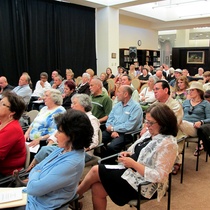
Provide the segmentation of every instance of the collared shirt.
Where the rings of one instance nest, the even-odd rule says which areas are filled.
[[[96,96],[91,95],[92,109],[92,113],[95,117],[99,119],[105,116],[108,116],[112,109],[112,101],[109,96],[104,93],[101,94]]]
[[[19,86],[16,87],[11,91],[14,92],[18,95],[22,97],[25,102],[25,104],[28,104],[29,103],[32,92],[31,88],[30,87],[28,83],[27,85]]]
[[[139,129],[142,125],[143,117],[143,113],[142,109],[139,104],[132,99],[130,99],[126,105],[122,105],[124,104],[122,102],[118,102],[113,108],[111,112],[108,117],[108,119],[106,123],[106,127],[108,127],[110,124],[114,129],[114,131],[118,132],[123,133],[134,130]]]
[[[44,84],[44,87],[41,86],[40,81],[41,80],[37,81],[34,92],[33,91],[32,96],[43,97],[45,91],[48,89],[52,88],[49,82],[46,81]]]

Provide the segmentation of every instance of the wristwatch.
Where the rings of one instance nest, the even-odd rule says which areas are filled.
[[[114,128],[112,126],[111,128],[111,132],[114,132]]]

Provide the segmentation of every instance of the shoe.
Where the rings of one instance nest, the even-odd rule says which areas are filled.
[[[194,156],[199,156],[200,155],[200,151],[202,150],[198,149],[200,150],[196,149],[195,148]]]
[[[173,175],[177,175],[178,171],[180,170],[181,164],[175,163],[173,168],[172,173]]]

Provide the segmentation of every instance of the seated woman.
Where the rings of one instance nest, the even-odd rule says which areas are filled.
[[[157,196],[159,201],[167,189],[168,174],[170,173],[177,155],[178,148],[175,136],[177,135],[178,130],[176,117],[174,113],[167,105],[160,103],[155,103],[146,110],[146,119],[145,123],[148,128],[147,132],[129,148],[127,152],[121,152],[118,161],[126,167],[123,169],[108,169],[105,165],[101,164],[93,167],[91,169],[79,186],[77,193],[81,196],[90,189],[92,190],[93,210],[106,210],[106,196],[110,196],[113,202],[121,206],[125,205],[129,201],[133,199],[137,199],[137,189],[139,184],[143,182],[148,181],[156,184],[145,185],[147,190],[142,191],[142,197],[150,199]]]
[[[6,176],[11,175],[14,170],[17,169],[19,170],[23,168],[25,163],[26,155],[25,140],[24,136],[23,131],[18,120],[19,120],[25,109],[25,103],[21,97],[12,92],[5,92],[3,93],[3,97],[0,102],[0,178]]]
[[[75,83],[71,80],[67,80],[64,84],[64,89],[63,102],[62,106],[66,109],[72,108],[71,107],[71,97],[76,93],[75,88],[76,90],[76,86]]]
[[[112,74],[112,70],[109,66],[106,70],[106,75],[108,80],[109,79],[111,78],[112,79],[116,77]]]
[[[139,95],[140,103],[144,111],[148,106],[145,105],[148,105],[150,102],[150,104],[156,101],[156,100],[153,89],[155,84],[157,80],[156,77],[152,76],[150,76],[148,80],[148,87],[143,88],[143,89],[140,93]],[[147,107],[144,107],[145,106]]]
[[[185,76],[180,76],[176,81],[175,86],[175,90],[173,94],[172,95],[173,98],[177,100],[182,104],[185,99],[186,101],[188,93],[187,88],[189,88],[188,78]]]
[[[89,147],[93,133],[93,129],[89,120],[86,114],[80,111],[74,110],[67,110],[67,112],[59,115],[55,118],[57,125],[58,131],[56,134],[58,141],[58,148],[53,152],[39,164],[34,167],[31,171],[29,175],[29,179],[27,187],[24,191],[26,191],[28,195],[26,207],[22,207],[25,209],[37,209],[41,210],[48,209],[56,209],[60,207],[69,201],[74,197],[76,193],[76,189],[80,180],[84,167],[85,162],[84,161],[85,156],[84,147]],[[67,207],[63,209],[67,209]]]
[[[93,150],[91,150],[99,144],[99,137],[98,135],[100,127],[100,124],[98,120],[95,116],[93,116],[91,112],[92,106],[91,100],[89,96],[86,94],[75,94],[72,98],[72,106],[71,106],[73,110],[78,110],[84,112],[88,117],[90,121],[93,128],[94,133],[92,137],[92,141],[89,147],[85,149],[86,153],[85,158],[85,162],[87,162],[91,160],[93,155]],[[56,134],[54,134],[50,136],[48,140],[48,146],[46,146],[42,147],[40,151],[36,154],[33,160],[27,169],[27,171],[30,171],[36,164],[40,162],[46,157],[53,151],[56,149],[57,149],[57,139],[55,135]],[[56,130],[55,133],[57,132]],[[51,145],[54,144],[53,146]]]
[[[29,147],[33,147],[37,145],[42,141],[47,139],[52,134],[53,134],[56,129],[56,125],[54,119],[55,115],[62,113],[66,111],[64,107],[61,106],[61,105],[63,101],[62,96],[60,91],[55,89],[50,89],[45,92],[44,100],[45,104],[45,105],[41,110],[28,129],[25,134],[25,139],[32,142],[29,145]]]
[[[192,137],[196,137],[197,135],[197,129],[201,127],[201,125],[208,123],[210,123],[210,103],[206,100],[204,98],[204,94],[203,85],[199,82],[192,82],[189,89],[188,88],[190,99],[185,100],[183,103],[183,108],[184,114],[182,122],[180,126],[180,129],[187,135]],[[201,150],[203,150],[203,144],[201,140],[200,145],[198,149],[197,147],[194,153],[195,156],[199,155]]]

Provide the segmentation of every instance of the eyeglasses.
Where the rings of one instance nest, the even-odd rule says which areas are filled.
[[[11,106],[7,105],[1,101],[0,102],[0,106],[4,106],[8,108],[11,108],[9,107]]]
[[[144,123],[150,126],[152,126],[158,122],[152,122],[147,120],[143,121],[146,122]]]
[[[188,112],[189,115],[192,115],[194,108],[195,107],[191,106]]]

